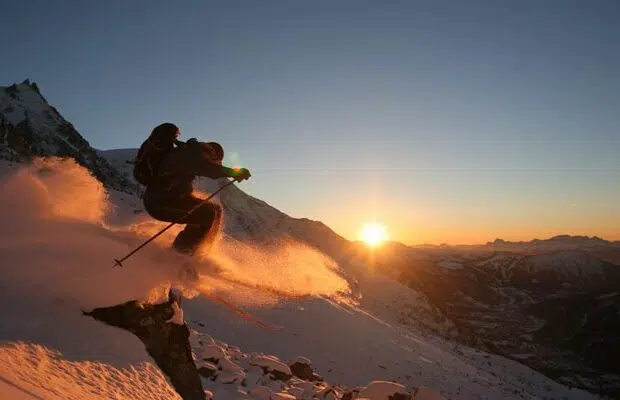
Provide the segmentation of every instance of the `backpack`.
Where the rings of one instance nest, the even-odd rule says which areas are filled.
[[[175,124],[165,123],[156,127],[148,138],[142,144],[136,156],[134,164],[133,174],[136,181],[143,185],[147,186],[152,183],[163,160],[174,148],[175,141],[178,134],[178,129]]]

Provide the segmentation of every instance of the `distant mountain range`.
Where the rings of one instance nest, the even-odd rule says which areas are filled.
[[[557,235],[547,239],[536,239],[529,241],[519,241],[517,242],[507,241],[498,238],[492,242],[488,242],[485,246],[572,246],[576,247],[593,246],[620,245],[620,241],[609,241],[596,236],[588,237],[590,236],[583,236],[577,235],[573,236],[569,235]]]
[[[571,235],[561,234],[544,239],[534,239],[527,241],[510,241],[499,238],[484,244],[455,244],[451,245],[447,244],[414,244],[409,246],[416,248],[467,248],[482,247],[493,248],[509,247],[516,249],[520,247],[525,249],[535,247],[569,247],[574,248],[587,246],[592,247],[597,246],[616,245],[620,245],[620,240],[616,241],[606,240],[597,236]]]

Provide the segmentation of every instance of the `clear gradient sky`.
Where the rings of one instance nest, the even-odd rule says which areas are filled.
[[[620,239],[620,1],[616,0],[467,0],[416,0],[146,1],[21,1],[0,2],[0,86],[30,78],[38,83],[45,97],[98,149],[137,147],[155,125],[168,120],[181,126],[183,137],[218,141],[226,148],[228,164],[241,164],[251,169],[254,178],[241,184],[244,190],[293,216],[321,220],[346,238],[355,239],[362,224],[373,219],[387,226],[390,238],[407,243],[479,243],[494,239],[525,240],[567,233]]]

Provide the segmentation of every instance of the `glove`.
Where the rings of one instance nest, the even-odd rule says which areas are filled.
[[[245,168],[241,168],[239,169],[233,169],[233,172],[232,177],[235,181],[240,182],[248,179],[252,176],[249,170]]]

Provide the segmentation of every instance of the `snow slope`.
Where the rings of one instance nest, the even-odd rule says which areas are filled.
[[[583,399],[596,398],[581,391],[568,389],[515,362],[459,346],[430,335],[424,329],[397,325],[397,311],[404,303],[422,311],[428,305],[419,294],[361,265],[339,265],[314,249],[293,242],[285,251],[275,248],[260,249],[239,239],[225,238],[215,254],[226,275],[240,277],[247,269],[248,284],[258,280],[306,298],[284,298],[214,277],[205,277],[204,286],[190,288],[177,280],[173,265],[179,261],[167,250],[175,229],[137,253],[122,269],[111,268],[113,259],[121,256],[164,225],[132,211],[140,200],[125,193],[107,191],[83,168],[69,160],[50,160],[29,166],[1,162],[0,211],[0,272],[2,276],[0,295],[0,392],[28,399],[173,399],[178,398],[134,336],[82,316],[80,309],[113,305],[133,299],[160,300],[171,285],[185,290],[186,298],[182,303],[185,319],[193,331],[192,341],[198,366],[207,366],[204,355],[206,342],[220,348],[229,357],[217,361],[218,372],[215,381],[204,377],[203,384],[215,398],[311,398],[339,398],[355,386],[372,399],[386,398],[396,390],[406,391],[414,398],[484,399],[553,398]],[[268,378],[260,364],[287,365],[305,355],[327,383],[318,385],[293,379],[285,383]],[[263,331],[206,296],[213,292],[244,306],[263,320],[283,326],[278,332]],[[235,258],[232,253],[245,253],[245,257]],[[270,269],[270,260],[275,266],[277,273]]]

